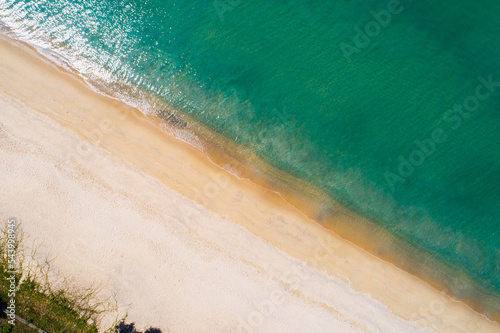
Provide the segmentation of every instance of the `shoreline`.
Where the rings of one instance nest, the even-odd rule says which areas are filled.
[[[219,134],[185,114],[177,111],[154,95],[148,92],[123,86],[128,93],[119,93],[113,97],[113,91],[99,82],[92,82],[70,66],[67,60],[56,55],[47,50],[40,50],[9,35],[11,31],[6,29],[7,38],[20,43],[48,63],[69,74],[89,87],[96,93],[117,103],[124,103],[132,113],[137,112],[139,118],[144,117],[170,136],[187,144],[190,148],[194,148],[219,169],[228,172],[240,180],[247,181],[260,187],[259,191],[271,193],[272,200],[284,201],[303,215],[313,223],[317,223],[370,254],[392,264],[429,284],[452,299],[462,302],[475,311],[500,324],[500,301],[494,301],[500,297],[500,293],[493,294],[491,289],[484,288],[466,273],[439,259],[434,259],[433,255],[421,247],[394,235],[376,223],[361,214],[348,209],[317,187],[303,180],[278,169],[264,161],[249,149]],[[185,193],[181,187],[176,189],[212,210],[215,204],[199,191],[194,194]],[[102,133],[98,129],[97,134],[93,132],[94,140],[100,141],[99,137]],[[158,109],[167,113],[162,116],[154,115]],[[457,280],[453,284],[444,281]],[[458,300],[458,295],[467,295]],[[221,212],[226,213],[223,208]]]
[[[464,303],[456,303],[422,281],[337,236],[320,225],[309,219],[281,196],[261,186],[223,171],[197,149],[162,132],[158,125],[158,119],[147,117],[138,111],[119,102],[95,93],[79,79],[60,70],[29,54],[1,38],[0,42],[2,54],[10,58],[2,62],[11,64],[10,69],[3,65],[0,69],[11,81],[0,84],[2,91],[56,122],[68,130],[87,140],[87,145],[72,147],[73,151],[66,151],[69,169],[79,164],[83,171],[86,162],[102,148],[122,161],[126,161],[135,168],[156,179],[168,187],[201,204],[216,214],[227,218],[284,252],[334,276],[341,276],[356,290],[369,294],[403,319],[424,322],[430,327],[437,325],[438,330],[448,329],[450,324],[456,332],[465,331],[466,323],[479,323],[482,331],[495,330],[500,326],[467,308]],[[413,289],[413,294],[399,299],[397,295]],[[386,286],[388,280],[396,280],[400,285]],[[420,298],[419,304],[406,304],[413,298]],[[277,215],[283,217],[284,222],[268,218]],[[427,314],[421,314],[422,303],[428,308]],[[441,310],[438,317],[432,313],[436,307]],[[70,105],[79,107],[71,112],[67,110]],[[171,156],[163,155],[166,147]],[[91,101],[85,105],[76,101]],[[39,89],[38,95],[29,94]],[[47,77],[47,87],[41,87],[45,82]],[[374,281],[367,281],[369,275]]]

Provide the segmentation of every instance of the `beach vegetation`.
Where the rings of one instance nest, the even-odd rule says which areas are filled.
[[[117,333],[142,333],[142,331],[137,330],[135,326],[135,323],[133,322],[129,324],[126,323],[123,319],[115,328]],[[160,329],[152,327],[151,327],[145,330],[144,333],[163,333]]]
[[[105,313],[118,311],[116,301],[97,297],[98,288],[93,286],[86,288],[76,288],[66,281],[59,283],[56,289],[49,278],[51,260],[47,258],[42,262],[36,259],[41,257],[37,253],[41,247],[36,247],[30,252],[23,248],[23,234],[17,225],[14,250],[16,266],[12,266],[13,256],[8,254],[9,232],[7,228],[0,229],[0,310],[0,333],[34,333],[39,331],[29,326],[31,324],[47,332],[76,333],[95,333],[99,331],[100,320]],[[125,318],[116,319],[114,324],[104,332],[108,333],[143,333],[136,329],[135,323],[126,324]],[[159,328],[150,327],[144,333],[163,333]],[[15,319],[14,314],[22,318],[25,322]]]
[[[15,272],[9,268],[9,257],[7,252],[8,234],[7,230],[1,230],[0,235],[0,300],[2,308],[9,310],[0,319],[0,332],[33,332],[37,331],[15,318],[14,314],[24,319],[27,323],[49,332],[80,332],[97,333],[100,315],[109,310],[111,302],[107,300],[99,300],[96,296],[97,289],[93,287],[82,289],[75,288],[66,283],[62,283],[60,288],[56,288],[49,282],[50,260],[41,263],[35,259],[36,250],[26,257],[22,247],[22,237],[19,227],[16,231],[17,236],[15,246],[17,265]]]

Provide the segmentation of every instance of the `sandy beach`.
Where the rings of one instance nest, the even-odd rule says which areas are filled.
[[[2,37],[0,41],[0,218],[17,217],[30,240],[40,245],[39,254],[53,256],[52,267],[55,276],[64,276],[79,286],[100,285],[104,296],[114,295],[121,306],[119,314],[107,314],[102,323],[102,329],[108,327],[116,317],[128,313],[128,320],[141,328],[152,325],[169,332],[499,332],[500,325],[469,309],[465,304],[453,301],[423,281],[370,254],[312,221],[275,193],[247,180],[241,180],[221,169],[195,148],[162,132],[157,121],[120,102],[96,93],[79,78],[47,62],[26,46]]]

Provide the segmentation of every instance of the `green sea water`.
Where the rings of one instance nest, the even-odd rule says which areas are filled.
[[[98,0],[0,0],[0,20],[4,30],[33,45],[51,51],[91,80],[112,89],[119,89],[125,99],[138,89],[149,92],[206,126],[255,152],[269,164],[314,184],[349,209],[368,218],[411,246],[423,250],[436,260],[468,275],[487,291],[477,298],[489,298],[500,303],[500,86],[500,2],[488,0],[466,1],[367,1],[343,0],[326,3],[313,0],[256,0],[178,1],[170,0],[132,1]],[[458,299],[466,298],[467,288],[450,287]],[[153,112],[137,98],[134,102],[145,112]],[[489,315],[498,316],[497,309],[482,309]]]

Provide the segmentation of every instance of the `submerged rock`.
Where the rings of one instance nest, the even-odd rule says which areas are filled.
[[[160,111],[157,115],[165,121],[174,126],[179,128],[183,128],[187,126],[187,123],[179,117],[174,113],[166,111]]]

